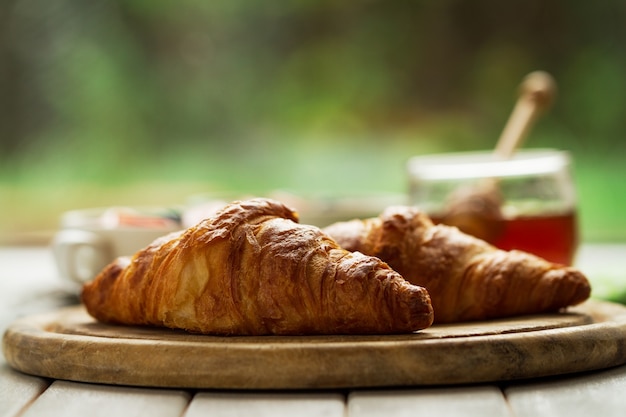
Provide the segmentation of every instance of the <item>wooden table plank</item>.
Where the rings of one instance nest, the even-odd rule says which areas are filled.
[[[331,417],[345,417],[345,399],[343,395],[336,393],[299,393],[295,392],[273,393],[259,393],[239,392],[235,393],[219,392],[201,392],[196,394],[184,417],[202,417],[206,416],[219,417],[251,416],[258,417],[276,417],[285,416],[314,417],[318,416]]]
[[[57,310],[59,307],[77,303],[77,291],[64,283],[58,276],[51,252],[48,248],[0,248],[0,335],[15,319],[38,313]]]
[[[621,367],[579,376],[566,378],[559,378],[544,382],[534,381],[528,384],[511,386],[505,389],[505,395],[516,416],[525,417],[551,417],[560,416],[573,417],[582,416],[621,417],[626,415],[626,365]]]
[[[81,417],[141,416],[152,417],[180,417],[188,405],[191,395],[183,391],[136,388],[102,385],[94,385],[62,381],[55,381],[20,417],[72,416]]]
[[[41,378],[28,376],[13,370],[7,365],[0,356],[0,417],[11,417],[16,416],[29,404],[34,400],[48,387],[49,383],[47,380]]]
[[[473,416],[482,417],[495,416],[502,417],[511,415],[502,392],[494,386],[473,386],[469,387],[452,387],[444,389],[434,388],[426,389],[379,391],[354,391],[348,395],[348,417],[376,417],[380,416],[391,417],[433,417]]]

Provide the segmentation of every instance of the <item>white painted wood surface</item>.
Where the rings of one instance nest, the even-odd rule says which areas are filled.
[[[59,416],[74,417],[110,417],[114,416],[153,417],[166,417],[181,416],[186,408],[191,398],[190,394],[182,391],[135,388],[101,385],[94,385],[62,381],[55,381],[25,412],[21,417],[55,417]]]
[[[25,375],[14,371],[6,365],[4,359],[0,357],[0,417],[10,417],[18,415],[21,411],[25,409],[48,387],[49,383],[44,379]]]
[[[288,416],[311,417],[345,417],[345,404],[343,395],[338,393],[301,393],[297,392],[291,393],[248,393],[244,392],[230,393],[210,393],[205,392],[196,394],[184,417],[202,417],[206,416],[217,417],[235,417],[244,416],[265,417]]]
[[[59,305],[57,294],[62,294],[63,285],[57,278],[52,256],[48,248],[0,248],[0,334],[4,334],[4,329],[14,320],[21,316],[54,309]],[[0,356],[0,417],[18,416],[21,411],[26,409],[48,386],[50,382],[44,379],[19,373],[11,369],[6,363],[4,356]]]
[[[621,417],[626,416],[626,365],[613,369],[581,375],[574,378],[559,378],[544,382],[508,386],[504,391],[509,404],[516,416],[525,417],[554,417],[558,416],[575,417],[587,417],[591,416],[606,417]]]
[[[494,386],[471,386],[464,387],[417,389],[382,391],[353,391],[348,397],[348,416],[353,417],[377,417],[382,416],[393,417],[447,417],[464,416],[468,417],[501,416],[512,416],[500,389]]]

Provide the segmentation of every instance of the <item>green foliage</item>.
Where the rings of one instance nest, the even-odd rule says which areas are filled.
[[[539,68],[553,73],[560,87],[558,100],[551,112],[541,121],[526,145],[571,149],[577,163],[584,236],[594,239],[626,240],[626,224],[620,213],[625,206],[621,155],[624,151],[626,70],[624,17],[626,9],[620,2],[514,1],[372,1],[353,3],[303,0],[289,3],[273,1],[217,0],[211,2],[127,0],[92,2],[67,0],[37,4],[22,1],[0,13],[0,186],[23,188],[86,184],[103,187],[145,182],[205,183],[208,188],[259,191],[283,188],[304,192],[405,191],[404,163],[413,154],[491,148],[513,106],[517,86],[525,74]],[[20,201],[5,202],[14,213]]]

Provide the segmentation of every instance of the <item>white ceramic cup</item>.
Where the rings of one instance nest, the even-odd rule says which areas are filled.
[[[61,228],[55,235],[51,244],[55,260],[61,277],[73,283],[81,284],[94,278],[105,266],[118,257],[132,255],[158,238],[181,228],[179,221],[174,210],[154,208],[94,208],[65,212],[61,218]]]

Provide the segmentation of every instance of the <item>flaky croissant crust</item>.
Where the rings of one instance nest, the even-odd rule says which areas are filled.
[[[429,326],[434,318],[427,290],[411,284],[377,258],[347,251],[316,227],[297,224],[297,213],[282,204],[269,199],[253,199],[228,205],[215,215],[184,231],[161,238],[129,259],[118,259],[110,265],[92,282],[84,286],[82,299],[89,313],[99,320],[112,323],[157,325],[209,334],[246,335],[282,334],[394,333],[415,331]]]
[[[386,209],[379,217],[338,223],[323,229],[344,248],[378,257],[387,263],[411,283],[425,287],[431,296],[436,323],[442,323],[496,318],[516,315],[556,311],[564,307],[580,303],[590,296],[590,283],[578,269],[552,263],[533,255],[524,252],[499,250],[484,241],[463,233],[456,228],[444,225],[434,225],[430,218],[416,207],[398,206]]]

